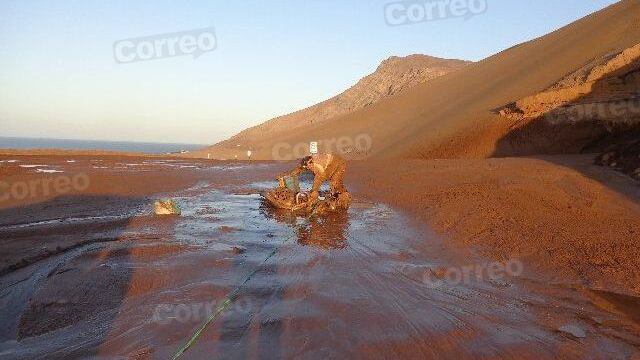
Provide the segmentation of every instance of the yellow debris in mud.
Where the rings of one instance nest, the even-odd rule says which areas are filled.
[[[177,215],[177,216],[181,215],[181,209],[174,201],[169,199],[170,200],[159,200],[154,203],[154,213],[157,215]]]

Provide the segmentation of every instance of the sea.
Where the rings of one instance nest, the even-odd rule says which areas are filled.
[[[190,151],[200,149],[207,145],[197,144],[155,143],[147,142],[102,141],[92,140],[54,139],[36,138],[0,137],[0,149],[51,149],[74,150],[100,150],[126,152],[141,152],[155,154],[175,153],[183,151]]]

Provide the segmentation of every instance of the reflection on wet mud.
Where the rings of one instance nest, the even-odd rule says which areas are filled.
[[[266,217],[272,218],[293,228],[296,234],[298,244],[305,246],[311,246],[327,250],[336,249],[344,249],[347,245],[347,238],[349,223],[349,215],[348,210],[341,209],[333,211],[329,211],[303,218],[298,217],[290,211],[274,208],[265,204],[262,209],[263,213]]]
[[[296,230],[299,244],[307,246],[313,246],[325,249],[344,249],[347,245],[347,237],[346,235],[349,222],[349,218],[348,211],[344,210],[337,210],[337,211],[311,217],[308,223],[301,226]]]

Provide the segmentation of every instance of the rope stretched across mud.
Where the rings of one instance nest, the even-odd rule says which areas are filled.
[[[224,312],[230,307],[237,298],[243,286],[247,284],[255,274],[259,272],[264,264],[266,264],[280,249],[283,245],[296,236],[295,233],[285,239],[261,262],[259,266],[248,275],[245,278],[242,283],[226,296],[223,302],[195,332],[185,344],[176,352],[172,358],[174,360],[181,358],[188,349],[195,344],[206,328],[210,325]],[[304,219],[306,220],[310,219],[316,213],[313,211]]]

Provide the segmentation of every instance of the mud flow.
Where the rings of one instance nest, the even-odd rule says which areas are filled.
[[[182,208],[182,217],[156,219],[147,208],[134,209],[127,223],[114,241],[88,244],[55,255],[3,276],[0,285],[0,359],[134,358],[170,359],[204,322],[222,306],[225,310],[206,328],[184,358],[244,359],[248,358],[327,359],[350,358],[375,359],[402,358],[550,358],[622,358],[638,353],[637,301],[565,286],[554,286],[529,280],[514,261],[507,276],[485,276],[487,261],[468,254],[454,253],[428,229],[407,219],[402,213],[383,204],[371,203],[355,196],[351,209],[304,219],[266,206],[260,194],[276,182],[253,179],[220,186],[208,181],[171,195]],[[1,229],[6,234],[15,234],[27,228],[55,232],[65,221],[54,224],[42,222]],[[225,300],[255,269],[259,269],[241,289],[235,301],[226,305]],[[90,218],[83,221],[96,224],[102,220]],[[96,226],[95,232],[114,232]]]

